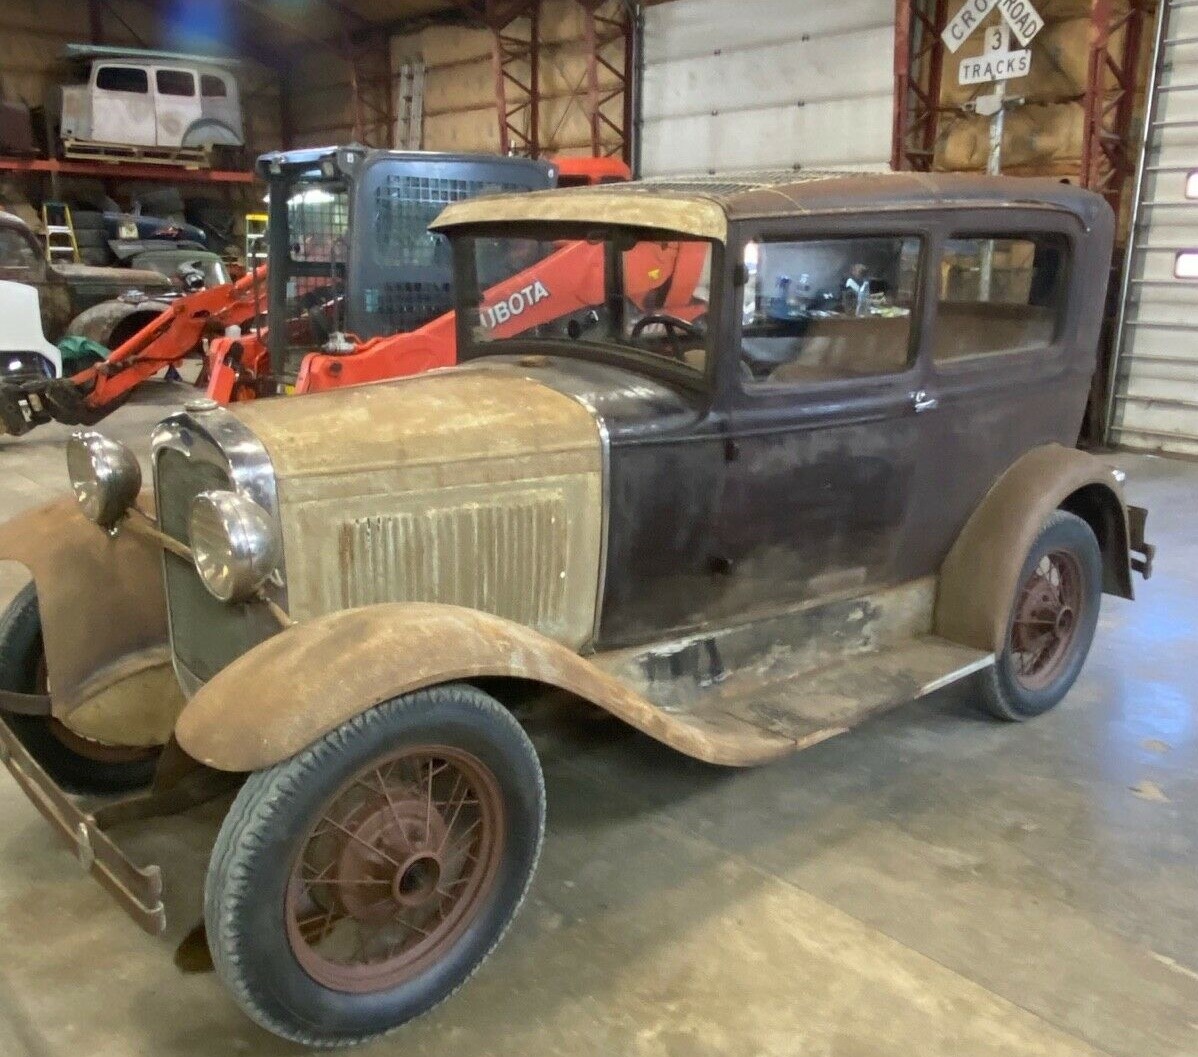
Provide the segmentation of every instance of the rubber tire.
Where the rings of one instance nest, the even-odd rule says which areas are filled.
[[[89,265],[97,267],[108,267],[112,262],[112,256],[110,252],[107,248],[90,248],[80,247],[80,262]]]
[[[1017,593],[1046,552],[1053,550],[1067,550],[1077,558],[1083,577],[1083,618],[1077,628],[1070,656],[1055,680],[1041,690],[1031,691],[1021,685],[1015,676],[1010,651],[1010,635],[1013,622],[1015,597],[1011,601],[1004,646],[995,663],[986,670],[982,683],[983,703],[995,717],[1010,721],[1023,721],[1043,714],[1058,704],[1075,682],[1087,657],[1097,625],[1101,601],[1103,570],[1102,555],[1096,538],[1088,523],[1075,515],[1058,509],[1046,522],[1030,548],[1018,580]]]
[[[291,759],[250,776],[236,798],[219,832],[205,883],[205,926],[216,971],[246,1014],[271,1033],[308,1047],[327,1048],[358,1044],[387,1033],[444,1001],[465,983],[497,945],[521,906],[538,860],[544,835],[545,791],[539,760],[526,733],[501,703],[471,685],[447,684],[393,699],[347,721]],[[418,977],[390,991],[361,994],[337,993],[306,975],[293,954],[285,931],[284,898],[297,843],[307,833],[313,813],[356,771],[405,740],[458,746],[473,753],[493,771],[503,793],[508,823],[499,875],[487,905],[447,957]]]
[[[83,794],[100,794],[129,791],[145,787],[152,781],[157,764],[157,756],[136,762],[118,763],[92,760],[73,751],[54,735],[48,718],[5,713],[2,718],[23,745],[56,783],[68,791]],[[36,692],[38,664],[43,653],[40,618],[35,585],[31,583],[21,590],[0,619],[0,688],[22,693]]]
[[[107,233],[101,229],[77,229],[75,233],[76,244],[81,251],[85,249],[109,250]]]
[[[76,209],[72,207],[72,223],[77,235],[84,231],[97,231],[102,233],[106,232],[106,223],[103,212],[84,208]]]

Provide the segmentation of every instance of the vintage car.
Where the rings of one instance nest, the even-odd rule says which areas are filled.
[[[135,291],[153,298],[172,293],[179,288],[171,278],[152,268],[128,267],[108,267],[46,261],[43,245],[30,227],[17,216],[0,211],[0,280],[25,283],[37,289],[44,334],[53,342],[72,332],[69,325],[84,311]],[[96,329],[86,335],[111,347],[116,320],[112,327]],[[192,256],[209,256],[196,250]],[[128,314],[120,311],[117,315],[122,319]]]
[[[140,154],[113,150],[122,147],[142,148],[145,153],[165,154],[183,150],[201,151],[216,146],[239,147],[244,144],[244,128],[237,83],[229,68],[236,63],[207,56],[73,43],[66,48],[66,57],[87,66],[86,82],[61,88],[59,126],[66,156],[122,158],[124,152],[135,159]]]
[[[1114,222],[1099,196],[1054,182],[931,175],[786,175],[484,197],[448,206],[433,226],[453,243],[460,365],[400,381],[227,409],[200,400],[164,420],[152,436],[153,493],[144,492],[133,452],[93,431],[76,434],[67,451],[75,495],[0,525],[0,557],[25,564],[33,576],[0,627],[0,740],[12,774],[90,870],[150,932],[163,928],[160,870],[130,864],[103,829],[112,821],[185,806],[219,779],[241,783],[211,855],[203,912],[216,969],[241,1007],[264,1028],[306,1045],[349,1045],[390,1029],[452,995],[499,942],[525,895],[544,839],[545,785],[516,703],[544,690],[596,706],[682,753],[718,765],[760,765],[845,732],[874,713],[967,678],[976,700],[1002,719],[1026,720],[1055,706],[1075,682],[1094,635],[1102,592],[1131,599],[1133,570],[1151,572],[1144,510],[1124,505],[1121,472],[1073,447],[1094,368]],[[538,317],[551,292],[525,270],[566,239],[604,247],[591,290],[567,319]],[[637,268],[672,277],[647,314],[629,306]],[[150,790],[88,810],[61,790],[108,791],[150,780]]]

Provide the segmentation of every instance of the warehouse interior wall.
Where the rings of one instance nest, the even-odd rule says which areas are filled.
[[[1009,110],[1005,118],[1002,151],[1003,172],[1014,175],[1054,175],[1077,181],[1083,148],[1084,118],[1082,100],[1087,88],[1089,51],[1092,29],[1091,11],[1095,0],[1037,0],[1036,7],[1044,20],[1044,29],[1030,42],[1031,62],[1028,76],[1007,80],[1007,95],[1025,102]],[[989,147],[989,119],[958,110],[993,89],[991,84],[963,86],[958,83],[958,68],[962,59],[981,54],[984,34],[975,31],[955,55],[946,54],[940,101],[943,107],[958,111],[942,119],[936,146],[935,168],[951,171],[984,171]],[[1147,70],[1151,45],[1151,33],[1143,34],[1138,70]],[[1143,108],[1144,80],[1142,74],[1135,86],[1137,113]],[[967,0],[950,0],[948,10],[950,19]],[[1127,10],[1127,0],[1112,0],[1116,13]],[[1119,29],[1113,51],[1121,47],[1123,29]]]
[[[395,75],[404,62],[422,61],[425,69],[423,88],[423,149],[462,152],[495,152],[500,148],[492,35],[487,29],[460,25],[431,25],[416,32],[392,37],[392,70]],[[540,140],[543,154],[590,154],[590,126],[580,99],[586,87],[587,63],[582,8],[575,0],[544,0],[539,17],[540,53]],[[349,65],[335,55],[309,53],[297,56],[288,80],[294,131],[291,142],[297,147],[347,141],[353,137],[354,123]],[[622,42],[608,45],[603,53],[617,66],[622,62]],[[603,94],[616,85],[615,77],[600,65],[599,84]],[[618,122],[622,99],[616,98],[605,104],[605,113]],[[610,129],[604,129],[603,146],[614,150],[619,143]],[[515,66],[513,74],[527,83],[527,67]],[[520,20],[512,26],[511,33],[525,32]],[[527,122],[527,113],[518,119]]]
[[[895,7],[892,0],[840,0],[836,3],[798,3],[793,0],[678,0],[647,9],[645,37],[643,168],[646,175],[762,168],[882,169],[888,167],[891,144]]]

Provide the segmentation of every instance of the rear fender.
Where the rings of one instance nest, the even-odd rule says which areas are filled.
[[[563,690],[599,706],[652,737],[696,758],[731,765],[747,762],[718,749],[692,727],[677,722],[628,687],[567,648],[519,624],[479,611],[441,604],[399,603],[344,610],[291,626],[237,659],[203,686],[185,707],[175,731],[178,744],[192,757],[207,766],[226,771],[256,771],[285,760],[352,717],[397,696],[447,682],[494,677],[520,678]]]
[[[1132,595],[1127,512],[1120,483],[1112,467],[1089,453],[1051,443],[1027,452],[1002,475],[978,505],[955,542],[940,571],[935,614],[935,632],[942,637],[979,649],[1001,651],[1006,638],[1006,625],[1018,578],[1030,547],[1050,514],[1061,508],[1085,519],[1095,532],[1104,558],[1104,592],[1131,599]]]
[[[171,678],[166,612],[160,549],[143,537],[130,532],[109,535],[83,516],[73,497],[64,497],[0,523],[0,559],[18,562],[30,572],[36,586],[54,716],[88,736],[116,744],[153,744],[165,741],[182,702],[177,685]],[[142,495],[143,510],[150,507],[150,496]]]

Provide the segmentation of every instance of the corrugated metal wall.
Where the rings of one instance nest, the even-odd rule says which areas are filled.
[[[646,175],[786,166],[853,168],[886,168],[890,157],[893,81],[894,0],[841,0],[835,3],[809,3],[796,0],[676,0],[647,10],[644,93],[643,168]]]
[[[1154,106],[1149,116],[1152,122],[1124,289],[1124,313],[1118,341],[1119,368],[1115,380],[1109,438],[1121,446],[1198,455],[1198,1],[1168,0],[1169,15]]]

